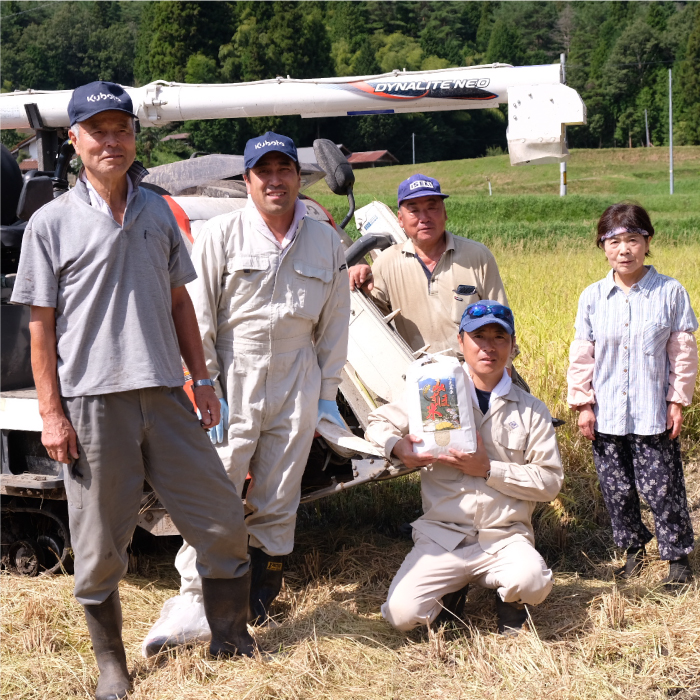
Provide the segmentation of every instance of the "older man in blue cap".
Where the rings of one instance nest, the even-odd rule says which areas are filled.
[[[296,515],[301,493],[301,481],[319,418],[326,417],[342,424],[335,401],[347,350],[350,309],[347,271],[341,242],[334,229],[307,216],[304,202],[299,199],[300,171],[295,143],[287,136],[268,132],[247,142],[244,154],[248,203],[243,209],[211,219],[196,236],[191,256],[199,277],[187,287],[194,302],[209,373],[230,422],[222,427],[218,452],[237,491],[242,494],[247,474],[253,477],[246,494],[248,538],[252,572],[250,612],[252,622],[265,622],[271,605],[281,588],[285,558],[293,550]],[[195,566],[195,551],[186,541],[175,560],[182,580],[180,597],[165,608],[160,630],[176,632],[169,622],[198,609],[202,579]],[[191,635],[196,638],[201,630],[191,629]]]
[[[75,597],[82,603],[100,672],[96,698],[103,700],[125,697],[131,687],[121,635],[122,620],[118,584],[128,567],[127,547],[135,530],[146,478],[196,552],[196,568],[203,581],[204,607],[212,633],[211,652],[252,655],[255,645],[246,628],[250,579],[242,505],[204,429],[219,422],[220,405],[209,378],[192,303],[185,285],[196,277],[175,220],[163,198],[138,184],[147,172],[135,159],[135,118],[130,97],[119,85],[100,81],[75,89],[69,102],[70,137],[83,164],[76,186],[35,213],[26,227],[13,302],[31,305],[32,364],[43,425],[42,441],[52,459],[64,463],[64,481],[68,499],[71,543],[75,557]],[[194,397],[202,416],[201,426],[183,389],[184,377],[181,356],[195,381]]]
[[[508,303],[496,262],[490,251],[482,244],[451,233],[445,227],[448,218],[444,201],[449,196],[441,191],[440,183],[435,179],[419,173],[401,182],[398,189],[398,220],[409,240],[391,247],[379,254],[372,267],[362,264],[350,269],[350,288],[361,287],[370,294],[383,313],[400,310],[394,321],[397,331],[415,352],[427,346],[429,352],[449,351],[456,356],[461,357],[456,331],[466,306],[481,299],[494,299],[503,304]]]

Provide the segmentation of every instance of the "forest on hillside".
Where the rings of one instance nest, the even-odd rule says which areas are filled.
[[[372,74],[396,69],[417,70],[497,62],[527,65],[559,62],[560,53],[566,53],[567,83],[579,91],[588,108],[588,125],[569,128],[570,147],[643,146],[646,108],[652,143],[658,147],[668,142],[668,68],[674,69],[674,137],[677,144],[700,144],[700,2],[440,2],[436,1],[332,2],[32,2],[5,0],[0,4],[1,89],[69,89],[98,78],[130,85],[143,85],[155,79],[200,83],[249,81],[289,75],[300,78]],[[302,120],[299,116],[189,122],[143,131],[140,148],[148,150],[168,131],[190,131],[193,148],[209,152],[241,153],[246,139],[271,128],[288,134],[304,147],[320,136],[346,144],[352,150],[388,149],[404,163],[411,161],[411,134],[415,132],[418,162],[475,157],[505,146],[505,109]],[[4,143],[12,137],[3,131]]]

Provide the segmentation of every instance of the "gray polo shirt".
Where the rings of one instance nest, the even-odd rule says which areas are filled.
[[[138,186],[136,196],[128,203],[122,227],[107,214],[92,207],[85,184],[79,181],[71,191],[44,206],[31,217],[24,234],[19,267],[11,300],[15,303],[56,308],[56,322],[59,390],[62,396],[69,397],[111,393],[155,386],[183,386],[184,379],[177,338],[171,312],[171,290],[195,279],[196,275],[172,212],[163,197]]]

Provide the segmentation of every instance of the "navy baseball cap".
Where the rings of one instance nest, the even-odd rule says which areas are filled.
[[[435,179],[421,174],[414,174],[399,184],[398,190],[398,207],[404,201],[410,199],[434,195],[444,198],[450,197],[449,195],[441,193],[440,183]]]
[[[68,105],[68,111],[71,127],[77,123],[84,121],[103,111],[112,110],[123,111],[135,117],[132,100],[128,94],[121,86],[111,82],[103,81],[96,81],[76,88],[73,92]]]
[[[473,332],[482,326],[495,323],[503,327],[511,336],[515,335],[514,318],[512,311],[509,307],[505,306],[494,300],[483,300],[470,304],[464,311],[460,324],[459,331]]]
[[[264,135],[248,140],[245,147],[244,154],[244,164],[246,170],[253,168],[260,158],[269,152],[276,151],[288,156],[294,161],[298,163],[298,158],[296,146],[291,138],[269,131],[264,134]]]

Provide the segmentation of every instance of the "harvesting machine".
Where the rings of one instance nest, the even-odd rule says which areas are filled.
[[[31,373],[27,307],[9,305],[25,225],[34,211],[68,190],[67,172],[74,150],[67,140],[69,91],[28,91],[0,94],[0,125],[4,128],[34,131],[37,137],[38,169],[23,174],[5,146],[2,155],[2,227],[0,232],[2,261],[0,436],[2,519],[2,567],[29,576],[70,569],[71,557],[62,466],[49,458],[40,441],[42,423]],[[560,65],[517,67],[495,64],[421,72],[394,71],[383,75],[312,80],[284,78],[230,85],[193,85],[157,81],[140,88],[128,88],[141,127],[191,119],[237,118],[297,114],[307,118],[489,108],[508,103],[508,146],[512,165],[566,160],[565,125],[586,123],[586,109],[577,92],[563,84]],[[401,395],[407,366],[428,347],[413,353],[390,323],[400,309],[385,318],[363,292],[355,291],[352,295],[348,360],[343,371],[338,402],[350,430],[342,431],[324,421],[318,430],[304,476],[302,502],[311,501],[366,482],[393,478],[409,472],[403,465],[390,463],[362,437],[370,410]],[[205,220],[245,206],[242,156],[208,155],[154,168],[142,184],[165,196],[176,217],[188,250]],[[333,193],[347,196],[351,210],[339,226],[322,206],[304,195],[310,216],[329,223],[344,241],[348,265],[406,238],[391,209],[377,201],[355,212],[352,191],[355,175],[344,157],[331,141],[319,139],[314,144],[317,163],[302,163],[302,190],[324,176]],[[146,483],[138,525],[155,535],[178,534],[169,516]],[[354,213],[360,237],[354,244],[343,229]]]

